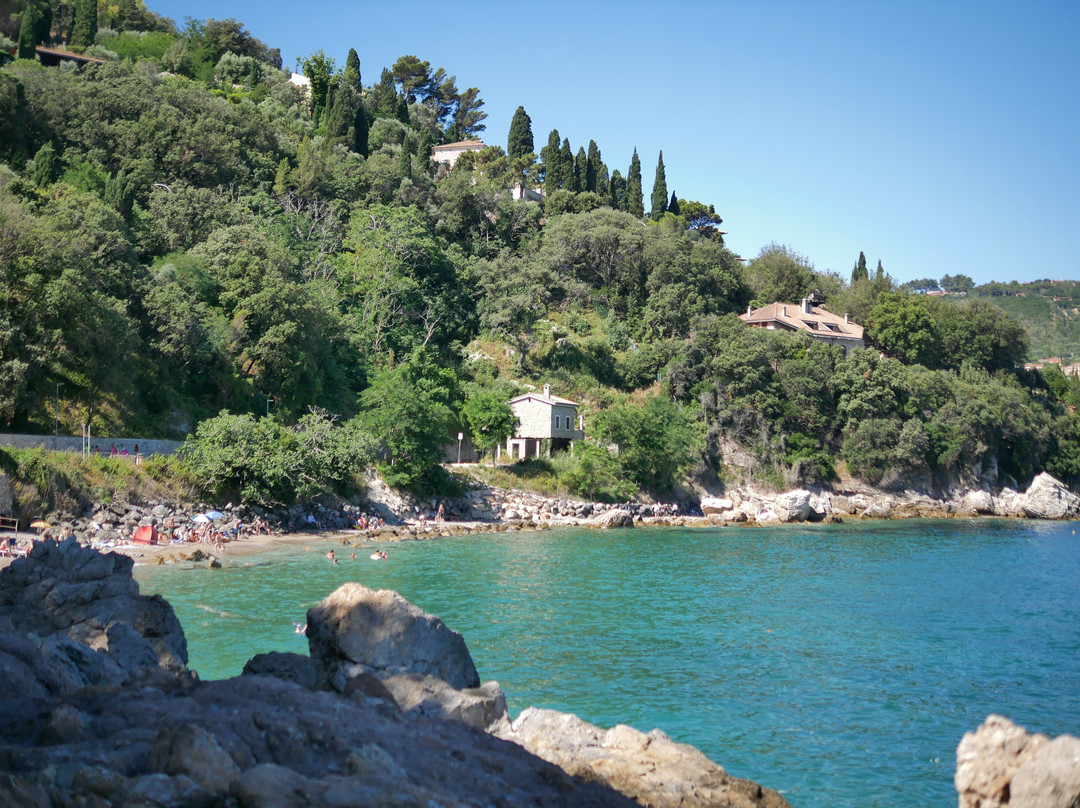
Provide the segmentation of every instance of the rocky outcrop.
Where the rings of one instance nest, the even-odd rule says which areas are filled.
[[[954,781],[959,797],[959,808],[1074,808],[1080,804],[1080,739],[1065,734],[1051,741],[1046,735],[1029,733],[1002,716],[991,714],[976,732],[965,734],[957,749],[957,767]]]
[[[50,541],[36,543],[26,558],[18,559],[0,572],[0,692],[61,696],[88,686],[121,686],[161,674],[186,674],[187,648],[183,631],[170,605],[158,596],[141,596],[131,575],[132,559],[116,554],[101,554],[70,539],[60,545]]]
[[[601,529],[620,528],[628,528],[633,527],[634,523],[633,517],[628,511],[621,509],[610,509],[593,518],[590,522],[590,526]]]
[[[781,523],[795,522],[803,522],[807,520],[811,512],[810,498],[811,492],[800,489],[786,492],[777,496],[774,501],[772,510]]]
[[[772,792],[730,778],[693,749],[673,744],[658,732],[645,736],[623,727],[606,734],[607,766],[579,766],[566,751],[563,769],[476,727],[490,724],[505,732],[505,701],[496,683],[481,686],[464,642],[440,622],[393,594],[346,586],[309,612],[313,657],[264,653],[250,661],[242,677],[203,683],[186,670],[184,637],[167,602],[138,595],[129,559],[63,543],[42,542],[29,556],[0,572],[0,806],[235,806],[246,808],[384,805],[622,807],[638,805],[625,794],[636,794],[641,804],[662,806],[660,783],[686,805],[785,805],[768,799]],[[330,687],[330,674],[346,664],[359,667],[340,690]],[[634,792],[624,775],[641,779]],[[693,802],[710,794],[713,802]],[[579,743],[582,754],[597,756]]]
[[[780,794],[750,781],[734,778],[695,748],[674,742],[658,729],[645,734],[624,724],[605,731],[570,714],[528,707],[500,736],[519,744],[541,758],[557,765],[569,774],[602,783],[650,808],[699,808],[725,806],[778,808],[789,805]]]
[[[1025,514],[1030,518],[1053,519],[1074,518],[1080,514],[1080,498],[1070,492],[1067,487],[1044,471],[1035,478],[1024,496],[1021,506]]]

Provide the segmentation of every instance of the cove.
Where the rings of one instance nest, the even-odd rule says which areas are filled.
[[[735,775],[781,790],[794,806],[914,806],[954,804],[955,748],[961,737],[994,712],[1048,735],[1080,732],[1080,548],[1075,523],[998,520],[911,521],[772,528],[565,530],[508,533],[387,545],[388,561],[373,562],[360,549],[354,562],[335,544],[341,564],[326,561],[327,542],[254,556],[216,570],[139,567],[135,572],[144,593],[159,592],[173,604],[188,636],[191,666],[204,678],[233,677],[255,653],[277,650],[306,653],[306,640],[292,632],[309,607],[348,579],[396,591],[463,634],[482,678],[501,682],[513,715],[530,704],[571,712],[603,727],[623,722],[646,731],[657,726],[676,740],[696,746]]]

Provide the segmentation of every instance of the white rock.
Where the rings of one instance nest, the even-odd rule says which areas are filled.
[[[1036,477],[1022,499],[1021,508],[1029,518],[1060,519],[1080,514],[1080,498],[1068,490],[1063,484],[1048,473],[1044,472]]]
[[[780,522],[803,522],[809,517],[811,492],[800,489],[786,492],[777,496],[773,505],[773,510]]]
[[[700,502],[703,515],[718,514],[732,509],[733,505],[733,501],[729,498],[707,497],[703,497]]]

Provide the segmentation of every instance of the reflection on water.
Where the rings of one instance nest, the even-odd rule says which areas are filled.
[[[217,570],[137,569],[144,590],[161,592],[173,603],[188,635],[192,666],[208,679],[237,674],[252,654],[274,650],[306,653],[306,639],[292,633],[307,608],[348,579],[398,592],[464,635],[482,677],[499,679],[514,713],[531,704],[570,711],[604,727],[623,721],[644,730],[659,727],[677,740],[694,744],[735,774],[784,790],[795,806],[950,804],[957,741],[993,711],[1050,735],[1080,730],[1080,543],[1067,524],[952,520],[759,529],[589,531],[581,530],[499,534],[391,546],[388,561],[346,560],[332,566],[318,549],[275,551],[272,562],[249,560]]]

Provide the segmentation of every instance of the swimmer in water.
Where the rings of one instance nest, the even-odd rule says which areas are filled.
[[[329,560],[331,560],[333,564],[337,564],[338,562],[336,558],[333,550],[330,550],[325,557]]]
[[[298,622],[294,622],[294,633],[300,635],[306,635],[307,625]]]
[[[356,559],[356,555],[353,551],[350,555],[350,560],[354,560]]]

